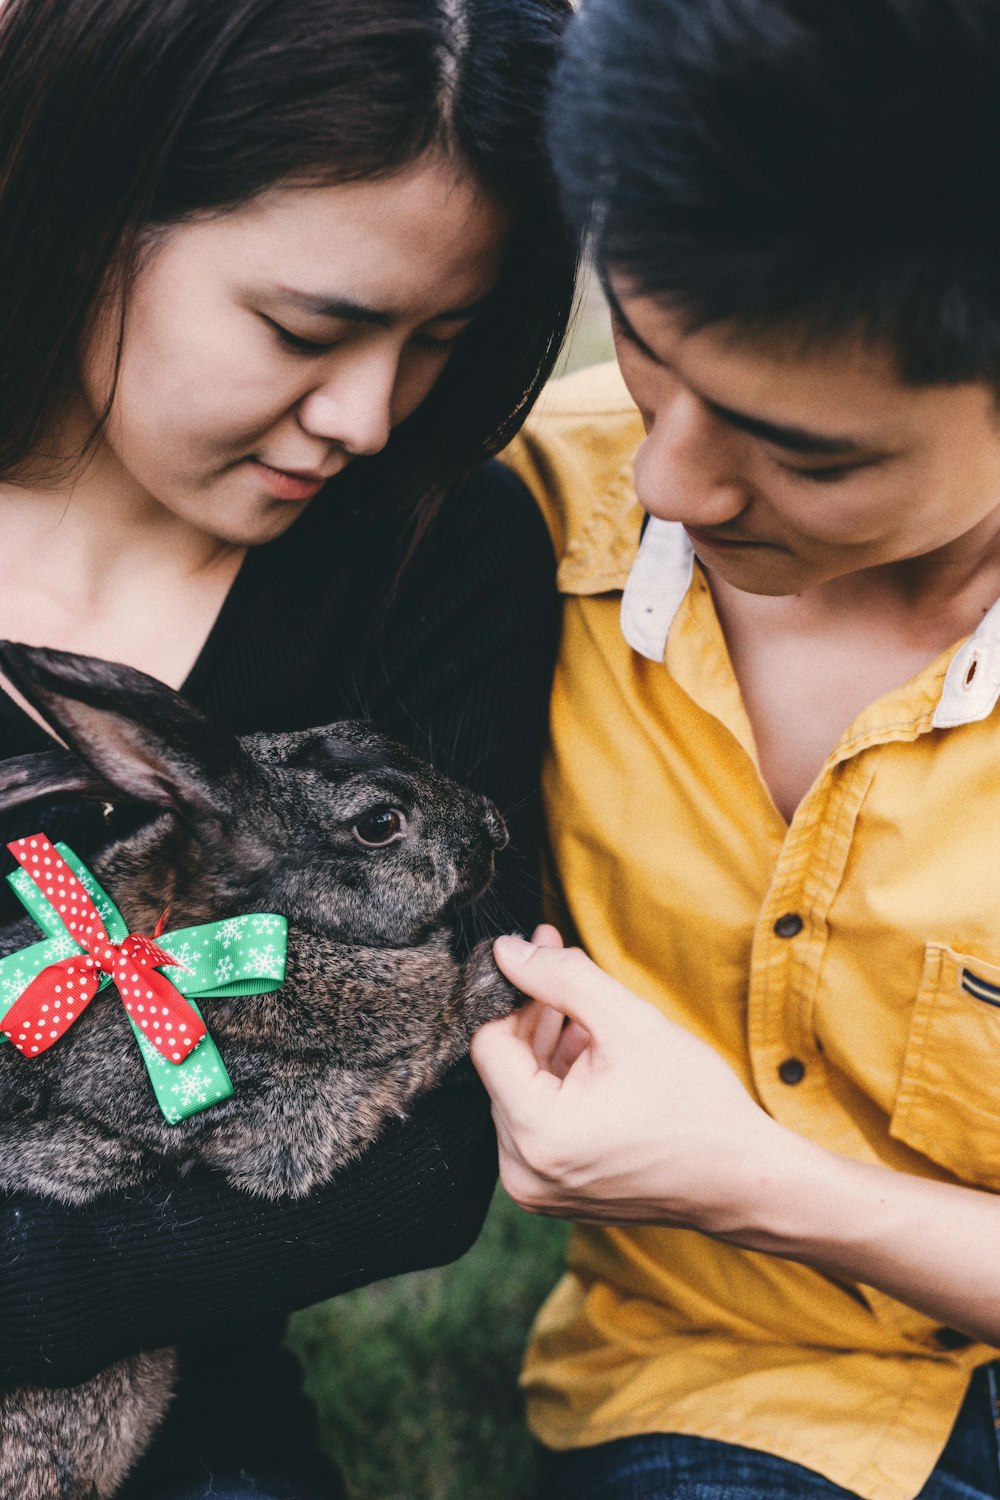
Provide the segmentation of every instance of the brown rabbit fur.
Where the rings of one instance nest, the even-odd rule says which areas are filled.
[[[364,725],[347,722],[305,732],[234,737],[217,728],[179,695],[135,670],[94,659],[0,643],[0,667],[71,748],[0,763],[0,807],[7,808],[56,792],[147,804],[159,814],[141,830],[109,847],[92,867],[132,931],[150,933],[166,908],[171,929],[253,912],[281,912],[289,921],[287,976],[275,994],[205,1000],[204,1015],[234,1084],[234,1097],[171,1127],[161,1116],[115,988],[104,990],[52,1050],[29,1062],[10,1045],[0,1045],[0,1186],[75,1203],[201,1162],[249,1192],[271,1197],[305,1194],[366,1145],[461,1054],[478,1024],[511,1011],[516,995],[495,969],[487,943],[461,963],[450,950],[450,917],[484,890],[507,835],[495,808]],[[170,1350],[133,1357],[70,1389],[19,1388],[0,1395],[0,1500],[103,1500],[114,1492],[146,1446],[169,1401],[175,1358]],[[0,932],[0,955],[39,939],[28,919]]]

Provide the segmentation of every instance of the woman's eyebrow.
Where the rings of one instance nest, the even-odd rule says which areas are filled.
[[[391,327],[395,316],[390,312],[361,303],[349,298],[307,293],[278,285],[274,290],[278,297],[304,311],[324,317],[372,324],[379,327]],[[491,291],[467,305],[435,313],[427,322],[469,321],[479,315],[494,297]]]

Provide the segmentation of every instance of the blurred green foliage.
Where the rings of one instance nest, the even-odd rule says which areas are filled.
[[[294,1316],[289,1339],[305,1367],[307,1388],[319,1408],[324,1447],[341,1466],[352,1500],[522,1500],[532,1493],[534,1465],[530,1439],[524,1426],[517,1376],[525,1339],[536,1308],[560,1274],[567,1225],[522,1214],[499,1189],[483,1232],[474,1249],[453,1266],[413,1274],[357,1291]]]

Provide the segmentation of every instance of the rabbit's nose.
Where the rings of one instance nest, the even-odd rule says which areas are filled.
[[[484,799],[483,808],[483,823],[494,849],[499,851],[505,848],[510,840],[505,823],[494,805]]]

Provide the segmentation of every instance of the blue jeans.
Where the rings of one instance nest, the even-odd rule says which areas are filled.
[[[851,1493],[811,1470],[758,1451],[707,1439],[667,1434],[651,1434],[558,1454],[546,1450],[542,1457],[538,1500],[809,1500],[847,1500]],[[918,1500],[1000,1500],[1000,1440],[997,1428],[997,1366],[987,1366],[975,1374],[945,1450]]]
[[[214,1475],[204,1483],[171,1492],[164,1500],[331,1500],[330,1495],[321,1495],[317,1490],[301,1488],[297,1483],[252,1476],[245,1471]],[[339,1490],[333,1500],[339,1500]]]

